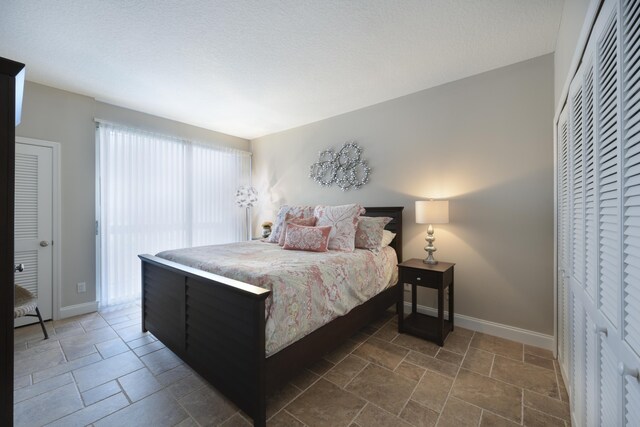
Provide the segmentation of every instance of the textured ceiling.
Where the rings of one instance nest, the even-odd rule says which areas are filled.
[[[58,0],[0,0],[0,55],[26,63],[28,80],[95,97],[102,101],[246,138],[253,138],[330,117],[478,73],[553,52],[561,16],[563,0],[287,0],[174,1],[158,0]]]

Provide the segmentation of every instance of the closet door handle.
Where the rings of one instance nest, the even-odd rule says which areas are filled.
[[[606,326],[601,326],[595,325],[593,329],[594,333],[597,334],[603,334],[604,336],[608,336],[608,331]]]
[[[640,373],[638,369],[636,368],[631,368],[622,362],[620,362],[618,366],[618,371],[621,377],[622,376],[629,376],[633,377],[638,381],[640,382]]]

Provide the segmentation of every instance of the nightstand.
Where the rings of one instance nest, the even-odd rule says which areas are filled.
[[[433,341],[442,346],[449,332],[453,330],[454,324],[454,263],[440,262],[434,265],[426,264],[420,259],[411,259],[398,265],[399,273],[399,281],[400,285],[411,284],[412,294],[412,312],[404,319],[404,304],[400,302],[398,312],[398,333],[406,333]],[[417,296],[416,291],[418,286],[438,290],[438,317],[417,313]],[[448,287],[448,320],[444,318],[444,292]]]

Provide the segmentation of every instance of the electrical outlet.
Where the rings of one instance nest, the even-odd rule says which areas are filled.
[[[78,293],[82,293],[86,292],[86,283],[84,282],[79,282],[81,283],[77,283],[77,291]]]

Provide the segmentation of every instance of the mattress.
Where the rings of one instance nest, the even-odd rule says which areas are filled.
[[[273,292],[265,302],[265,333],[267,357],[293,343],[334,319],[343,315],[397,282],[397,257],[394,248],[386,247],[378,252],[360,249],[350,252],[330,251],[321,253],[285,250],[276,244],[259,241],[251,241],[229,244],[197,247],[159,252],[156,256],[178,263],[268,289]]]

